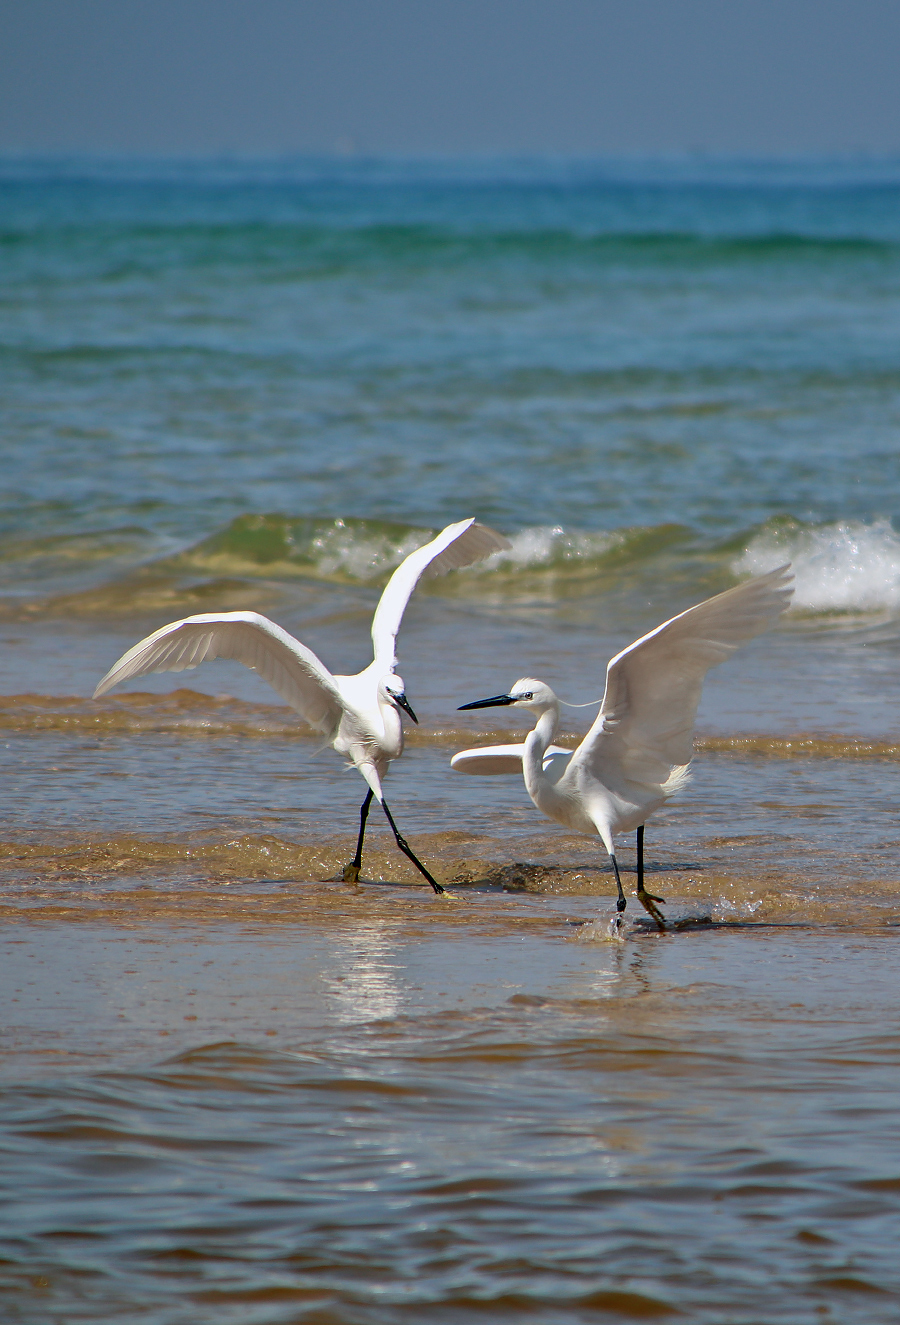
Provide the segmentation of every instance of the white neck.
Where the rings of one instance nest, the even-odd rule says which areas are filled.
[[[555,702],[543,709],[534,728],[528,735],[524,743],[523,770],[526,786],[530,794],[545,777],[543,770],[543,757],[548,747],[553,741],[559,729],[559,704]]]

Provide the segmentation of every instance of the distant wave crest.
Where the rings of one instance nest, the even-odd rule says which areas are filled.
[[[601,265],[620,261],[656,264],[752,263],[806,257],[828,260],[871,256],[895,260],[899,247],[896,236],[848,232],[833,234],[782,228],[663,229],[644,223],[631,228],[457,225],[384,223],[361,225],[244,221],[218,222],[197,220],[68,225],[62,237],[51,223],[34,230],[30,225],[0,226],[0,250],[15,255],[46,243],[49,234],[70,253],[107,252],[118,276],[140,274],[176,262],[183,267],[208,267],[211,253],[224,265],[257,263],[266,268],[287,263],[294,279],[361,271],[371,264],[408,269],[411,265],[495,262],[512,258],[526,262]]]

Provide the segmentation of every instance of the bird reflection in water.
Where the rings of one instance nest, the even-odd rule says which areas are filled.
[[[353,943],[342,955],[342,970],[340,978],[332,977],[329,983],[329,992],[335,1002],[338,1019],[344,1023],[388,1019],[396,1016],[404,1004],[404,994],[397,977],[397,972],[401,969],[391,939],[384,926],[374,924],[354,936]]]

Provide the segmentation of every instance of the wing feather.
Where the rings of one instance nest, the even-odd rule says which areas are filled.
[[[767,630],[788,607],[793,589],[787,564],[713,597],[666,622],[615,656],[608,665],[606,689],[598,717],[574,756],[572,767],[587,763],[606,785],[613,787],[620,779],[654,785],[664,784],[674,769],[688,764],[692,758],[694,725],[706,671],[730,658],[740,644]]]
[[[163,627],[129,649],[101,680],[93,694],[98,697],[123,680],[151,673],[188,670],[215,658],[234,659],[256,672],[315,729],[332,738],[343,715],[344,705],[334,679],[314,653],[269,619],[252,611],[217,614],[199,614]]]
[[[469,519],[448,526],[431,541],[408,556],[393,573],[382,595],[372,622],[372,636],[375,660],[388,671],[396,665],[395,642],[406,606],[420,578],[424,575],[431,577],[470,565],[511,546],[509,540],[490,528]]]
[[[458,752],[451,758],[450,765],[454,770],[476,775],[523,775],[524,743],[473,748]],[[573,751],[551,744],[544,753],[543,766],[545,773],[552,767],[563,768],[570,758]]]

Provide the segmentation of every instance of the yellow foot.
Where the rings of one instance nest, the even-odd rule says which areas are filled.
[[[660,903],[665,904],[665,899],[648,893],[646,890],[638,890],[637,897],[646,911],[650,914],[661,930],[665,929],[665,918],[662,912],[658,908],[656,903]]]
[[[342,876],[344,883],[357,883],[359,879],[360,867],[351,862],[344,866]]]
[[[443,900],[460,901],[467,900],[460,895],[451,891],[445,887],[440,894],[436,894]]]

